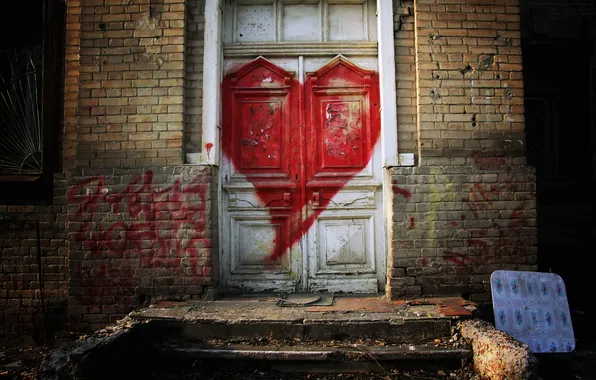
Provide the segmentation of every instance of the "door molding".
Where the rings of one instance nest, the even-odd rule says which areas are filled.
[[[222,161],[222,151],[220,139],[221,127],[221,103],[222,97],[220,88],[223,76],[223,15],[224,9],[223,0],[210,0],[205,2],[205,21],[203,71],[203,93],[211,95],[202,97],[202,149],[195,163],[201,165],[207,165],[219,167]],[[381,134],[382,167],[387,168],[400,165],[400,157],[398,149],[397,126],[396,88],[393,10],[393,0],[377,0],[377,16],[378,46],[377,50],[380,85],[380,106]],[[221,180],[217,178],[219,208],[218,217],[218,225],[221,231],[222,221],[222,197],[220,185]],[[392,205],[386,189],[383,198],[383,207],[391,216]],[[391,217],[386,217],[385,224],[386,234],[390,229]],[[220,248],[224,236],[219,232]],[[385,260],[392,256],[386,251]],[[386,169],[382,176],[387,177]],[[383,182],[387,181],[386,177]]]
[[[256,52],[261,55],[266,56],[273,55],[277,57],[288,56],[303,56],[307,57],[314,56],[326,56],[342,54],[347,55],[377,56],[377,42],[348,42],[340,43],[336,42],[294,43],[282,42],[280,43],[253,43],[249,44],[245,43],[233,44],[229,44],[224,47],[223,51],[226,58],[241,57],[254,57]]]
[[[208,0],[205,6],[205,21],[203,75],[203,94],[215,94],[211,96],[203,96],[202,121],[202,139],[203,147],[198,164],[219,166],[221,161],[220,131],[221,127],[221,99],[220,86],[223,75],[223,32],[222,28],[223,12],[223,0]],[[395,60],[393,22],[393,0],[377,0],[378,57],[379,61],[380,94],[381,104],[381,140],[383,156],[383,167],[399,166],[399,161],[397,137],[397,121],[395,67]]]

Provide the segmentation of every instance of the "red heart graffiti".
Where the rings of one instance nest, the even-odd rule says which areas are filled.
[[[291,74],[260,57],[225,77],[223,84],[223,114],[222,143],[224,155],[255,189],[256,195],[269,212],[273,223],[286,224],[287,232],[276,229],[275,246],[268,259],[275,262],[306,233],[337,192],[345,186],[349,180],[367,166],[380,133],[378,79],[374,72],[362,69],[342,57],[337,57],[313,74],[309,74],[304,86]]]

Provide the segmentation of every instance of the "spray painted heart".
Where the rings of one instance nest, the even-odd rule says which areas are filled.
[[[283,227],[276,229],[275,246],[268,259],[275,262],[304,235],[333,198],[353,177],[367,166],[380,133],[378,105],[378,79],[374,72],[362,69],[339,55],[316,72],[307,76],[304,86],[293,75],[260,57],[225,77],[223,85],[223,119],[222,142],[225,158],[231,161],[236,171],[244,176],[253,186],[262,206],[268,209],[272,222]]]

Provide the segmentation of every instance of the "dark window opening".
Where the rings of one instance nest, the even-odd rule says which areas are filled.
[[[0,204],[51,202],[53,194],[53,175],[60,170],[60,136],[62,117],[62,105],[65,19],[65,3],[61,0],[22,0],[11,4],[10,12],[3,12],[0,28],[3,37],[0,41]]]

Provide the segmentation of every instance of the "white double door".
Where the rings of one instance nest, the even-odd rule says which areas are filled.
[[[378,78],[376,57],[360,57],[348,59],[342,56],[321,56],[312,58],[298,56],[289,58],[225,59],[222,89],[222,161],[221,248],[220,265],[224,292],[291,292],[376,293],[384,290],[386,274],[385,223],[383,210]]]

